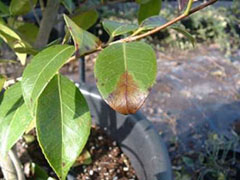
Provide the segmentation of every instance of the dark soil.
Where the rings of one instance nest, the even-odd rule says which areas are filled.
[[[85,180],[89,179],[96,180],[103,180],[101,179],[110,180],[126,180],[130,179],[134,180],[137,179],[135,172],[130,163],[128,159],[122,152],[120,148],[118,147],[116,142],[111,140],[105,133],[98,128],[93,128],[92,133],[86,147],[90,152],[92,156],[93,163],[87,166],[79,166],[81,167],[74,169],[76,170],[78,169],[80,173],[77,178],[79,180]]]
[[[71,169],[70,172],[71,176],[78,177],[73,179],[84,180],[137,180],[134,170],[130,162],[127,157],[126,157],[118,146],[117,143],[107,136],[105,132],[98,127],[93,127],[91,131],[90,137],[87,144],[85,148],[91,155],[92,162],[88,165],[80,165]],[[26,165],[32,160],[35,163],[39,165],[52,177],[56,177],[53,171],[49,166],[42,153],[37,141],[33,141],[35,142],[30,143],[27,148],[27,152],[22,151],[21,161]],[[32,179],[33,175],[25,175]]]

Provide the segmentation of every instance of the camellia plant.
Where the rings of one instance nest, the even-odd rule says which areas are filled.
[[[182,33],[194,43],[194,40],[189,33],[184,30],[172,25],[177,22],[217,1],[211,0],[192,9],[193,0],[189,0],[187,7],[183,14],[168,22],[158,15],[161,8],[161,0],[136,0],[139,6],[138,19],[138,24],[128,24],[107,20],[102,20],[102,25],[109,35],[109,39],[107,43],[100,42],[99,38],[86,30],[98,19],[97,11],[91,8],[82,10],[76,8],[71,0],[53,1],[48,0],[45,7],[44,2],[40,0],[38,10],[42,10],[41,22],[36,10],[37,0],[12,0],[9,6],[0,1],[1,16],[0,21],[0,37],[15,53],[21,64],[25,66],[28,54],[30,61],[25,68],[20,81],[6,88],[0,99],[0,156],[5,157],[20,137],[30,129],[36,128],[38,141],[44,155],[52,168],[60,179],[65,179],[69,170],[83,149],[90,133],[91,123],[91,115],[86,101],[79,89],[72,81],[59,73],[60,68],[65,64],[80,57],[99,51],[94,69],[97,87],[104,100],[115,110],[123,114],[131,114],[136,112],[142,105],[155,81],[157,72],[156,56],[152,47],[144,42],[138,40],[167,28],[172,28]],[[57,16],[60,3],[68,10],[69,15],[59,14],[65,20],[66,33],[61,44],[56,44],[57,40],[47,45],[48,38]],[[40,27],[22,20],[25,15],[31,11]],[[7,77],[0,75],[0,85],[1,91]],[[73,39],[74,45],[68,45],[69,38]],[[124,37],[115,41],[116,37]],[[5,59],[0,62],[10,62]],[[106,4],[105,0],[99,4]]]

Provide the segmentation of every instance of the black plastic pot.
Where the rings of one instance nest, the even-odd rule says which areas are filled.
[[[153,126],[151,122],[146,119],[140,111],[134,115],[124,115],[117,113],[108,106],[101,97],[95,87],[90,87],[86,85],[81,85],[80,89],[86,98],[93,117],[93,123],[97,124],[103,129],[105,129],[110,136],[119,144],[123,152],[128,156],[137,175],[140,180],[172,180],[172,175],[171,166],[169,156],[163,141]]]

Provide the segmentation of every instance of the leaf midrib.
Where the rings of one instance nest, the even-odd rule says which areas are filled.
[[[121,44],[123,45],[123,54],[124,64],[125,72],[123,73],[127,73],[125,75],[125,85],[124,83],[125,89],[125,93],[124,93],[126,104],[126,108],[128,112],[129,107],[128,109],[128,69],[127,62],[126,47],[126,43]]]
[[[61,119],[61,142],[63,142],[62,140],[63,136],[63,109],[61,101],[62,102],[61,90],[60,83],[60,75],[58,75],[58,86],[59,100]],[[61,177],[63,177],[63,165],[62,167],[63,159],[63,143],[61,145],[61,167],[60,165],[61,169]]]

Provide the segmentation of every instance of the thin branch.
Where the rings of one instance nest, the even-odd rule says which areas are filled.
[[[138,40],[153,34],[158,32],[170,26],[183,19],[200,10],[205,8],[206,7],[212,4],[213,4],[219,0],[211,0],[203,4],[198,6],[199,7],[194,8],[190,11],[188,15],[184,14],[183,14],[168,22],[163,25],[152,30],[148,31],[145,33],[135,36],[131,37],[131,36],[114,42],[109,45],[121,42],[129,42]]]
[[[135,41],[143,38],[158,32],[164,29],[181,20],[200,10],[205,8],[208,6],[213,4],[219,0],[211,0],[198,6],[189,11],[190,12],[186,15],[187,14],[183,14],[166,23],[163,25],[139,35],[133,36],[131,35],[127,37],[113,42],[108,44],[104,44],[96,49],[90,52],[83,54],[82,56],[88,55],[102,50],[103,49],[108,46],[111,45],[118,43],[129,42]],[[68,62],[75,59],[76,58],[75,55],[73,59],[73,57],[69,58]]]
[[[13,149],[9,151],[9,157],[10,157],[13,164],[16,170],[18,178],[18,180],[25,180],[25,178],[23,170],[21,166],[21,163],[18,157],[17,156],[16,151],[15,153],[14,147]]]
[[[0,155],[0,168],[2,172],[5,179],[18,179],[17,173],[15,168],[9,155],[8,155],[4,157],[1,157]]]
[[[193,2],[193,0],[189,0],[187,7],[184,13],[186,15],[188,15],[191,9]]]

